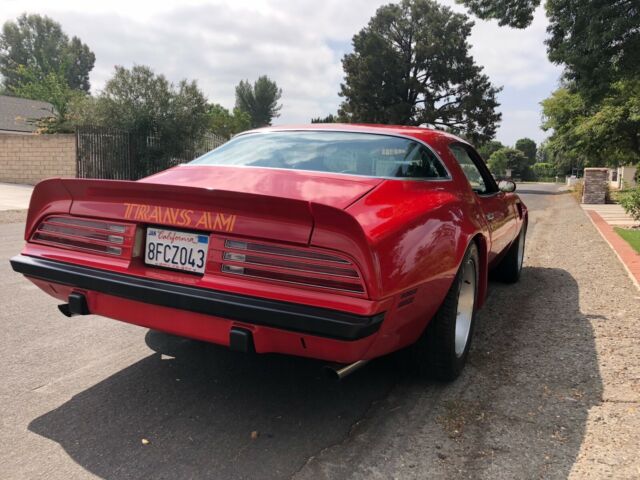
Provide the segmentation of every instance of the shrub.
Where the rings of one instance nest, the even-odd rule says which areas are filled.
[[[549,178],[553,177],[557,174],[556,169],[554,165],[550,163],[544,163],[540,162],[533,165],[532,167],[533,171],[537,177],[544,178]]]
[[[580,179],[575,183],[571,189],[571,191],[574,196],[577,200],[579,202],[581,202],[584,188],[584,180]]]
[[[640,221],[640,187],[637,187],[623,194],[620,199],[620,203],[626,212],[636,221]]]
[[[492,173],[496,175],[504,175],[507,169],[510,169],[513,177],[518,177],[528,181],[530,174],[530,170],[527,157],[519,150],[508,148],[503,148],[494,152],[489,159],[488,165]]]

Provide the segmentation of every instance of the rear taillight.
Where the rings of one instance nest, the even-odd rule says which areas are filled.
[[[214,262],[220,264],[219,269],[224,273],[326,289],[336,290],[357,295],[362,295],[366,292],[359,270],[351,260],[336,254],[307,249],[301,249],[255,242],[226,239],[219,244],[218,258]]]
[[[135,225],[103,220],[61,216],[51,216],[42,221],[31,237],[31,242],[66,248],[74,250],[84,251],[126,258],[131,257],[135,234]]]

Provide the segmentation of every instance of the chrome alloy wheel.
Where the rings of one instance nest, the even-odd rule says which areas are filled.
[[[468,341],[473,317],[476,292],[476,267],[475,262],[469,258],[463,268],[461,285],[458,298],[457,312],[455,328],[455,355],[459,358],[464,354]]]
[[[522,270],[524,255],[525,245],[525,241],[524,230],[521,230],[518,240],[518,250],[517,257],[518,267],[518,271]]]

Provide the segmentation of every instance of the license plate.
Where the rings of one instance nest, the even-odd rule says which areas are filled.
[[[149,227],[146,233],[145,264],[197,273],[204,273],[207,257],[209,242],[209,235],[198,234],[164,229]]]

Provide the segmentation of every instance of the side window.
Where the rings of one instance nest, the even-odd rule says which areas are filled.
[[[414,148],[409,153],[398,167],[393,176],[407,178],[426,178],[437,179],[448,178],[448,174],[443,165],[431,150],[420,144],[416,144]]]
[[[482,170],[478,166],[467,149],[462,144],[452,144],[449,147],[464,173],[471,186],[472,190],[479,194],[490,193],[496,190],[494,184],[488,176],[489,174],[483,174]]]

